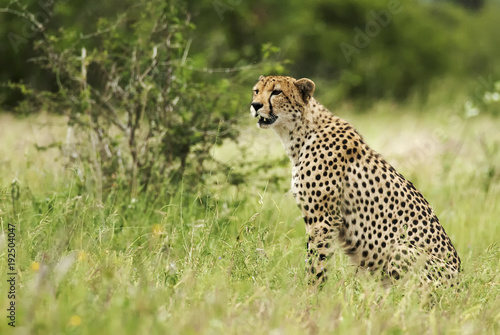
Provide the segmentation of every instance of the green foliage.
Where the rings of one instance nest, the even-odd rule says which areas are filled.
[[[455,2],[442,1],[408,2],[397,0],[311,1],[305,2],[297,0],[288,1],[286,5],[270,0],[247,2],[236,0],[171,2],[175,7],[184,8],[198,28],[189,34],[190,50],[188,63],[195,68],[245,68],[260,61],[267,56],[280,66],[260,67],[259,74],[284,73],[297,77],[309,77],[317,81],[324,81],[338,101],[345,99],[368,102],[385,97],[402,100],[416,93],[425,100],[434,80],[444,76],[463,83],[474,80],[479,76],[500,76],[500,68],[497,61],[500,49],[498,16],[500,12],[498,1],[490,0],[478,7],[460,6]],[[126,42],[129,33],[134,29],[131,21],[140,19],[141,3],[129,1],[88,3],[83,1],[41,3],[34,0],[28,0],[22,4],[12,0],[9,8],[19,10],[26,8],[42,22],[42,30],[25,18],[9,13],[0,13],[5,23],[0,29],[0,35],[17,36],[15,40],[0,44],[0,61],[11,66],[0,70],[0,81],[24,82],[34,87],[52,90],[57,90],[57,78],[28,60],[38,56],[33,46],[47,32],[55,39],[54,31],[64,28],[64,37],[58,43],[71,43],[69,36],[73,36],[73,42],[90,50],[108,45],[94,34],[103,35],[120,18],[127,20],[126,29],[114,28],[112,34],[126,44],[136,39],[137,35]],[[22,92],[4,87],[0,93],[0,103],[11,109],[23,96]],[[270,48],[262,45],[276,46],[281,51],[269,53]],[[101,22],[96,26],[88,22]]]
[[[347,98],[359,101],[386,98],[404,99],[416,92],[423,98],[428,96],[430,84],[434,79],[444,76],[473,79],[480,75],[500,74],[500,69],[496,60],[500,52],[498,31],[500,27],[497,19],[500,9],[497,2],[488,2],[482,10],[472,12],[448,2],[412,2],[393,0],[315,1],[288,1],[286,5],[268,0],[261,0],[253,2],[207,1],[191,5],[191,11],[196,14],[194,20],[203,31],[210,29],[213,33],[198,39],[194,44],[195,50],[214,50],[206,56],[212,64],[231,64],[236,61],[259,59],[262,52],[257,46],[267,41],[281,48],[278,58],[293,61],[287,68],[293,77],[307,77],[323,81],[335,95],[337,102]]]
[[[57,79],[58,89],[56,93],[39,92],[22,84],[11,84],[10,88],[16,88],[37,104],[22,103],[17,110],[26,110],[29,105],[35,110],[43,106],[53,107],[68,116],[68,138],[62,149],[69,162],[81,171],[83,185],[100,199],[118,188],[129,189],[132,198],[142,191],[158,192],[166,184],[171,184],[171,192],[175,192],[176,185],[183,179],[185,183],[195,182],[207,172],[211,148],[226,139],[236,139],[235,116],[246,102],[231,90],[239,81],[236,74],[226,79],[209,71],[197,72],[189,56],[191,41],[190,37],[195,27],[190,21],[190,15],[177,4],[158,1],[136,3],[113,19],[103,18],[98,21],[94,32],[83,36],[73,27],[44,32],[42,38],[36,41],[36,47],[43,55],[36,60],[41,66],[50,70]],[[266,44],[264,57],[268,58],[278,50]],[[268,61],[266,67],[278,68]],[[24,16],[34,17],[27,11]]]

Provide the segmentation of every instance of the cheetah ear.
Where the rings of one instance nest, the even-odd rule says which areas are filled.
[[[303,79],[296,80],[294,84],[295,84],[301,94],[303,101],[307,104],[312,96],[314,92],[315,88],[315,84],[312,80],[305,78],[301,78]]]
[[[260,81],[261,80],[265,78],[265,76],[261,75],[258,80]]]

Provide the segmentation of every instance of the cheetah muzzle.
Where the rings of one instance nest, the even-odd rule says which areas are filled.
[[[267,117],[260,115],[257,116],[258,120],[258,124],[261,128],[263,126],[267,126],[271,125],[277,120],[277,116],[272,113],[270,113],[269,117]]]
[[[252,116],[258,118],[258,128],[271,128],[279,137],[292,164],[292,192],[303,215],[308,237],[308,272],[313,283],[322,283],[326,278],[326,262],[333,252],[334,245],[342,247],[356,265],[373,273],[379,272],[396,280],[412,269],[426,282],[441,282],[450,280],[460,270],[460,259],[450,239],[429,204],[421,193],[376,152],[369,147],[355,129],[346,121],[334,115],[313,98],[315,84],[310,80],[279,76],[261,76],[253,89],[253,100],[250,107]]]
[[[251,106],[251,110],[252,116],[258,118],[258,124],[259,128],[266,128],[271,125],[276,121],[278,117],[273,113],[272,109],[268,112],[268,116],[267,116],[263,114],[259,111],[264,105],[260,103],[252,103]]]

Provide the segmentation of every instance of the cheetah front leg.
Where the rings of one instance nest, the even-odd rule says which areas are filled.
[[[308,235],[307,249],[308,254],[306,259],[307,265],[306,270],[309,276],[308,280],[310,285],[321,285],[327,280],[327,261],[332,256],[334,240],[343,219],[339,216],[334,216],[324,213],[313,217],[304,217],[306,224],[306,228]]]

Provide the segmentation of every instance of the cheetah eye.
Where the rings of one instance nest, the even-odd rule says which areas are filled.
[[[280,95],[282,92],[282,90],[276,89],[277,90],[273,90],[271,95]]]
[[[253,94],[257,94],[260,92],[258,91],[260,90],[256,89],[252,91],[255,93]]]

